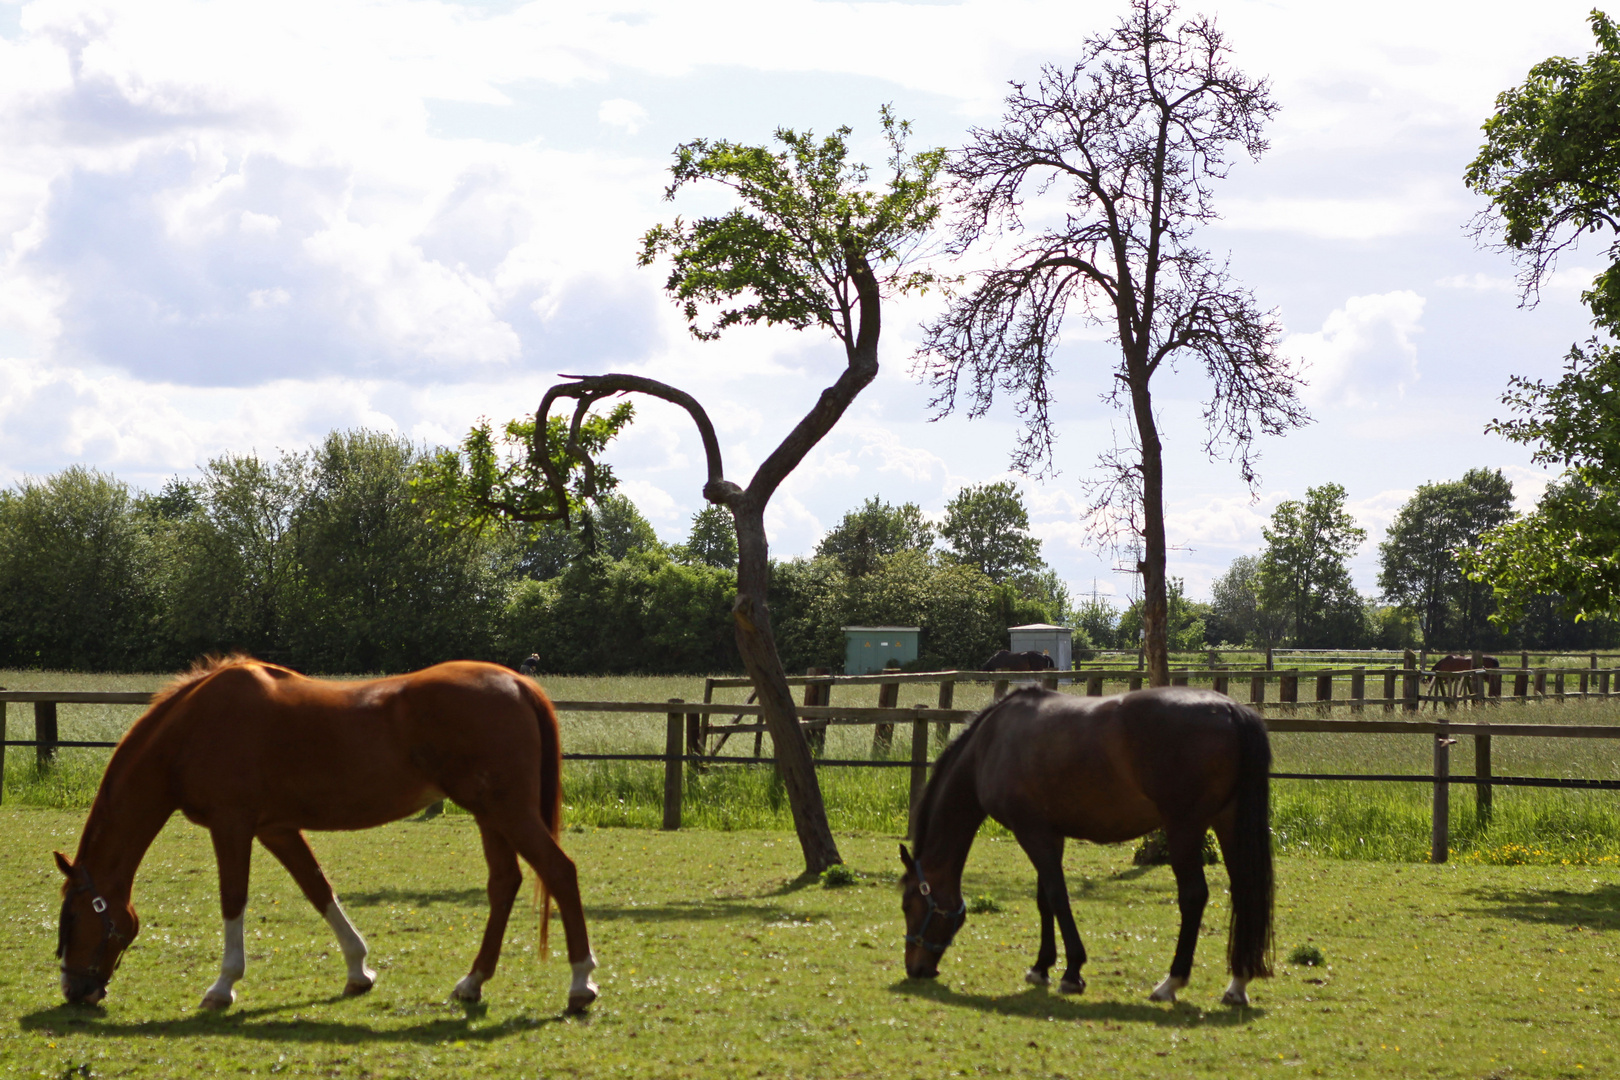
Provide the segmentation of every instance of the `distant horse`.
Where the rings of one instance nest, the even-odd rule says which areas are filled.
[[[379,826],[448,796],[475,815],[488,865],[490,913],[480,952],[452,996],[474,1002],[496,967],[508,918],[521,882],[519,854],[536,869],[546,900],[540,940],[543,954],[552,896],[561,910],[573,975],[568,1008],[581,1011],[595,999],[594,968],[574,864],[556,843],[561,824],[561,753],[556,713],[540,688],[501,666],[469,662],[446,663],[412,674],[366,682],[330,682],[308,679],[288,669],[238,656],[206,661],[162,691],[115,748],[90,811],[74,861],[54,853],[65,880],[58,938],[62,990],[69,1003],[93,1004],[105,998],[107,983],[140,926],[131,898],[134,875],[150,844],[176,810],[211,832],[219,873],[225,944],[220,976],[203,996],[203,1008],[228,1008],[245,967],[244,920],[252,842],[256,838],[284,865],[335,933],[349,970],[344,994],[365,993],[374,983],[365,943],[345,914],[300,830],[349,830]]]
[[[1016,653],[1006,650],[1000,650],[988,659],[980,670],[993,671],[1029,672],[1055,669],[1055,663],[1048,654],[1038,651],[1027,651]]]
[[[1456,700],[1463,677],[1460,673],[1475,671],[1476,667],[1472,655],[1449,654],[1432,664],[1427,681],[1433,686],[1438,688],[1441,696],[1449,703]],[[1492,669],[1501,667],[1495,656],[1482,656],[1478,667]],[[1439,704],[1437,699],[1435,707]]]
[[[967,918],[960,882],[971,844],[986,815],[1007,826],[1036,868],[1042,943],[1025,981],[1044,987],[1057,956],[1052,925],[1060,926],[1068,959],[1059,991],[1080,994],[1086,953],[1072,916],[1061,864],[1066,837],[1116,844],[1162,827],[1166,831],[1182,921],[1170,973],[1149,995],[1156,1001],[1171,1001],[1188,984],[1199,927],[1208,896],[1202,853],[1206,830],[1214,827],[1231,878],[1232,910],[1227,956],[1232,979],[1222,999],[1226,1004],[1246,1005],[1248,981],[1271,974],[1274,887],[1269,819],[1269,744],[1265,724],[1255,712],[1221,693],[1169,686],[1104,698],[1075,697],[1034,687],[1014,692],[981,712],[941,756],[922,796],[914,820],[915,857],[902,845],[902,907],[906,922],[905,967],[910,978],[933,978],[943,954]]]

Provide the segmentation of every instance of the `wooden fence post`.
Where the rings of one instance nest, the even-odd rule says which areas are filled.
[[[1172,673],[1170,680],[1170,685],[1175,686],[1188,686],[1188,676],[1184,673]]]
[[[1365,692],[1365,678],[1366,672],[1364,666],[1352,669],[1350,693],[1350,708],[1352,712],[1358,714],[1364,712]]]
[[[1086,692],[1087,696],[1102,696],[1103,686],[1103,678],[1100,676],[1089,676],[1086,685]]]
[[[683,771],[682,766],[682,746],[684,731],[684,717],[682,712],[673,710],[667,714],[666,734],[663,817],[662,828],[671,831],[679,829],[681,824]],[[668,701],[673,706],[683,704],[683,699],[673,698]]]
[[[1298,700],[1298,669],[1291,669],[1280,674],[1278,678],[1279,684],[1278,699],[1280,703],[1296,704]],[[1293,715],[1298,710],[1291,708],[1283,709],[1284,715]]]
[[[1215,692],[1223,694],[1228,694],[1229,679],[1225,674],[1218,673],[1213,676],[1212,684]]]
[[[918,704],[919,716],[912,724],[910,771],[909,812],[908,821],[914,820],[917,806],[926,784],[928,761],[928,722],[922,718],[921,710],[925,710],[927,705]],[[912,834],[908,828],[908,836]]]
[[[1041,683],[1045,688],[1052,691],[1056,691],[1058,687],[1059,677],[1054,673],[1041,676]],[[1181,683],[1185,685],[1185,678]]]
[[[1475,746],[1476,780],[1476,814],[1477,828],[1482,829],[1489,825],[1492,813],[1492,787],[1490,780],[1492,773],[1491,748],[1491,736],[1487,734],[1476,734],[1474,738]]]
[[[1547,692],[1547,673],[1545,668],[1538,668],[1534,670],[1534,692],[1537,697],[1545,698]]]
[[[830,704],[831,683],[816,684],[805,684],[803,699],[804,706],[824,706]],[[826,725],[806,729],[806,738],[814,756],[824,755],[827,730]],[[811,677],[830,675],[832,669],[824,667],[811,667],[806,669],[806,675]],[[759,756],[759,740],[762,733],[757,733],[755,757]]]
[[[701,742],[702,752],[707,753],[710,738],[711,716],[706,712],[701,715]],[[713,699],[714,683],[713,677],[706,677],[705,682],[704,696],[703,700],[704,704],[711,704]]]
[[[992,700],[998,701],[1008,693],[1009,680],[1004,679],[994,680]]]
[[[0,802],[3,802],[3,793],[5,769],[5,756],[6,750],[5,741],[7,737],[7,703],[0,700]]]
[[[1565,696],[1565,672],[1561,669],[1554,672],[1554,691],[1553,696],[1559,703],[1563,703]]]
[[[1513,691],[1511,696],[1521,700],[1527,698],[1529,683],[1529,672],[1522,668],[1514,673]]]
[[[1250,704],[1259,710],[1259,706],[1263,704],[1265,699],[1266,679],[1265,675],[1251,675],[1250,684]]]
[[[1610,696],[1611,677],[1611,673],[1607,668],[1599,672],[1597,676],[1598,680],[1598,695],[1605,697]]]
[[[873,730],[872,754],[874,758],[888,756],[892,748],[894,731],[894,723],[877,723]],[[898,698],[900,686],[899,682],[885,682],[880,685],[878,708],[897,708]]]
[[[1394,703],[1396,696],[1396,682],[1397,676],[1394,670],[1385,670],[1383,677],[1383,712],[1388,713],[1394,711]]]
[[[1406,650],[1404,658],[1404,667],[1407,673],[1403,675],[1403,707],[1405,711],[1416,712],[1420,709],[1419,695],[1420,677],[1417,666],[1418,662],[1416,655],[1410,650]]]
[[[57,703],[53,701],[40,701],[34,703],[35,734],[36,744],[36,767],[42,770],[54,765],[59,737]]]
[[[940,684],[937,707],[942,710],[953,709],[955,679],[943,679]],[[949,721],[935,722],[934,731],[936,743],[941,749],[947,744],[950,738],[951,725]]]
[[[1454,740],[1443,731],[1434,737],[1434,770],[1433,815],[1431,846],[1431,862],[1436,864],[1445,863],[1449,855],[1449,759],[1450,747]]]
[[[1315,699],[1319,704],[1319,713],[1326,715],[1330,712],[1333,695],[1333,676],[1331,672],[1316,675]]]

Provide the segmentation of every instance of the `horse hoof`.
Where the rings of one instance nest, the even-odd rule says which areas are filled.
[[[228,996],[221,996],[210,993],[205,995],[201,1002],[201,1008],[210,1011],[222,1011],[228,1009],[234,1002],[234,991],[230,991]]]
[[[1228,989],[1223,995],[1222,999],[1222,1004],[1230,1006],[1248,1006],[1250,1002],[1245,991]]]
[[[364,979],[350,980],[345,986],[343,993],[346,997],[358,996],[366,993],[373,988],[375,976],[374,975]]]
[[[1061,980],[1059,986],[1059,992],[1063,994],[1069,994],[1078,995],[1083,993],[1086,987],[1086,983],[1084,979],[1078,976],[1072,979],[1066,977]]]
[[[1049,976],[1044,972],[1032,968],[1026,974],[1024,978],[1027,984],[1043,987],[1049,986],[1050,980]]]
[[[581,993],[571,993],[568,1000],[568,1014],[583,1014],[587,1009],[599,996],[594,989]]]
[[[1150,994],[1151,1001],[1175,1004],[1178,991],[1186,987],[1188,983],[1188,979],[1176,977],[1172,975],[1165,978]]]

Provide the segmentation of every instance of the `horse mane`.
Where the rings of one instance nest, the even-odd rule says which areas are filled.
[[[207,654],[194,661],[190,668],[180,674],[154,694],[149,706],[149,712],[179,696],[208,677],[225,668],[259,662],[253,657],[243,652],[234,652],[227,654]]]
[[[971,720],[963,731],[942,751],[931,772],[918,803],[913,825],[912,839],[915,850],[920,854],[925,845],[928,822],[942,786],[942,778],[951,771],[988,714],[1016,696],[1036,687],[1022,687],[985,707]]]

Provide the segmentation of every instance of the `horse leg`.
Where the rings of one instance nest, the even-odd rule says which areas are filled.
[[[1037,904],[1041,920],[1041,942],[1034,966],[1026,973],[1025,980],[1032,985],[1048,986],[1050,981],[1048,974],[1050,967],[1055,963],[1057,954],[1054,930],[1054,917],[1044,891],[1038,883],[1036,893]]]
[[[298,830],[267,830],[259,833],[258,839],[286,868],[311,904],[330,926],[336,937],[348,968],[347,981],[343,992],[347,997],[364,993],[374,986],[376,972],[365,965],[368,951],[365,941],[347,917],[305,838]]]
[[[452,997],[462,1001],[473,1002],[481,999],[481,985],[494,976],[511,910],[521,884],[521,872],[514,847],[486,820],[479,816],[478,823],[489,873],[487,888],[490,911],[480,950],[468,974],[458,982],[452,992]]]
[[[1232,808],[1229,807],[1214,819],[1213,826],[1222,854],[1224,864],[1229,868],[1232,866],[1232,854],[1235,842],[1235,815]],[[1222,998],[1222,1003],[1229,1005],[1249,1005],[1249,1000],[1246,993],[1246,986],[1250,980],[1233,974],[1230,982]]]
[[[1188,984],[1202,916],[1208,899],[1208,887],[1203,865],[1203,827],[1179,826],[1166,828],[1171,864],[1176,880],[1181,923],[1175,952],[1168,976],[1150,993],[1150,1000],[1174,1003],[1177,992]]]
[[[216,825],[211,830],[211,837],[216,856],[224,927],[224,949],[219,977],[204,994],[201,1005],[204,1009],[223,1010],[235,1002],[234,985],[245,973],[244,916],[248,890],[252,837],[252,829],[233,826]]]
[[[560,847],[538,815],[531,809],[526,815],[505,821],[506,837],[521,856],[533,867],[557,905],[564,927],[572,973],[568,1009],[573,1012],[582,1011],[597,998],[598,988],[590,976],[597,966],[589,941],[578,884],[577,869],[574,863]]]
[[[1079,971],[1087,959],[1083,944],[1073,919],[1062,866],[1064,837],[1043,833],[1014,835],[1036,868],[1038,905],[1044,903],[1042,949],[1032,973],[1045,977],[1042,960],[1048,957],[1045,922],[1048,917],[1055,919],[1063,937],[1067,963],[1059,985],[1060,992],[1078,994],[1084,991],[1086,984]],[[1055,944],[1046,963],[1048,967],[1055,959]]]

